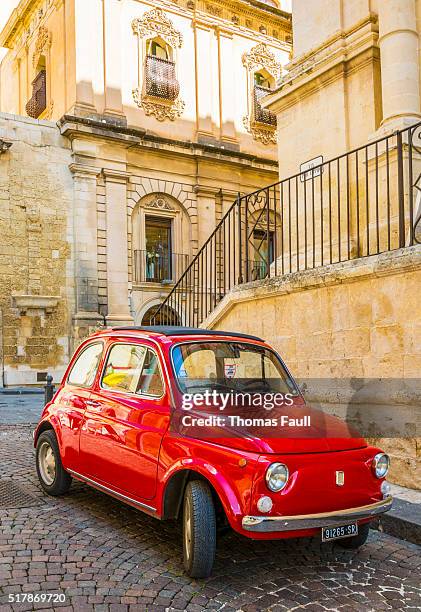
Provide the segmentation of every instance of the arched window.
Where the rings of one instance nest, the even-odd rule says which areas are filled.
[[[147,41],[146,51],[147,49],[145,69],[145,91],[146,95],[172,101],[176,100],[180,90],[179,84],[176,76],[175,63],[172,59],[173,55],[173,49],[163,39],[157,37]]]
[[[164,41],[159,37],[148,40],[147,47],[147,55],[155,57],[160,59],[167,60],[167,61],[172,59],[172,50],[170,46]]]
[[[40,55],[38,63],[35,71],[36,75],[35,78],[32,82],[32,96],[26,106],[27,115],[33,118],[38,118],[45,110],[47,106],[47,86],[46,63],[46,59],[44,55]]]
[[[255,72],[254,77],[255,85],[265,88],[269,90],[272,89],[271,78],[265,71],[261,71],[263,72]]]
[[[272,76],[264,69],[254,72],[253,106],[253,117],[255,122],[269,125],[276,126],[276,115],[272,112],[263,108],[260,103],[260,100],[267,95],[273,89],[275,84]]]

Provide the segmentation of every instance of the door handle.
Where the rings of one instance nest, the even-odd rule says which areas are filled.
[[[87,400],[86,403],[86,405],[90,408],[95,411],[99,411],[101,408],[101,403],[93,400]]]

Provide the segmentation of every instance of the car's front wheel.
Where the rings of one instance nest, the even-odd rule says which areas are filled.
[[[54,431],[48,430],[41,433],[37,441],[36,450],[36,467],[39,480],[42,487],[49,495],[58,496],[67,492],[70,487],[72,480],[71,476],[64,470],[61,459],[57,440]]]
[[[369,523],[362,524],[364,525],[359,525],[358,530],[358,534],[354,536],[337,540],[337,544],[343,548],[354,550],[359,548],[360,546],[364,545],[368,537],[370,527]]]
[[[188,483],[185,491],[183,513],[183,545],[184,567],[189,576],[195,578],[207,578],[211,573],[215,557],[216,543],[216,522],[215,509],[210,488],[205,481],[196,480]]]

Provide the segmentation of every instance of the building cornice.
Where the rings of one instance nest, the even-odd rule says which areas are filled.
[[[78,176],[88,176],[92,178],[96,178],[100,175],[101,169],[96,167],[79,163],[74,162],[69,165],[69,168],[73,175]]]
[[[265,42],[290,53],[292,43],[292,19],[290,14],[255,0],[254,2],[245,0],[195,0],[194,6],[189,0],[160,0],[153,2],[149,0],[144,1],[153,8],[158,7],[167,12],[174,14],[180,14],[193,20],[195,24],[203,28],[215,29],[219,28],[249,37],[258,42]],[[266,32],[261,30],[260,26],[265,26]]]
[[[367,19],[363,20],[347,31],[338,33],[319,47],[295,59],[285,67],[287,71],[276,90],[265,98],[261,105],[277,113],[296,101],[297,97],[303,97],[339,78],[346,72],[359,68],[376,58],[379,54],[378,45],[378,30],[377,21],[371,14]]]
[[[25,22],[31,14],[32,15],[37,10],[42,2],[42,0],[20,0],[19,4],[14,9],[0,34],[0,47],[10,48],[15,37],[20,28],[23,28]]]
[[[174,154],[191,156],[200,159],[204,159],[243,166],[248,166],[265,170],[276,171],[278,164],[276,160],[261,157],[250,154],[216,146],[188,141],[175,140],[150,134],[143,129],[106,124],[102,121],[68,115],[64,115],[58,123],[61,135],[73,140],[77,138],[91,139],[95,138],[112,141],[127,149],[133,149],[137,147],[157,152],[170,152]]]
[[[121,184],[125,184],[129,180],[131,175],[128,172],[121,170],[109,168],[103,168],[102,174],[107,181]]]

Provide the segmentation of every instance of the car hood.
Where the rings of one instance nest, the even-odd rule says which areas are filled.
[[[230,427],[226,425],[220,427],[213,421],[204,426],[182,428],[178,432],[185,436],[208,441],[223,446],[248,452],[264,454],[321,453],[355,449],[366,447],[367,443],[360,434],[343,420],[307,404],[302,400],[289,408],[284,407],[267,412],[266,410],[253,411],[253,419],[276,419],[279,424],[283,416],[282,426],[254,427],[241,426]],[[192,411],[190,416],[204,419],[214,416],[202,411]]]

